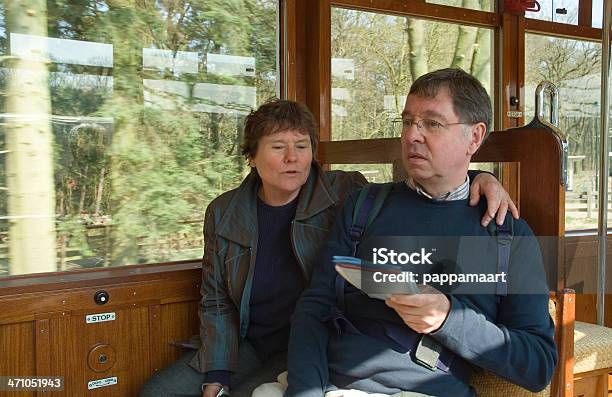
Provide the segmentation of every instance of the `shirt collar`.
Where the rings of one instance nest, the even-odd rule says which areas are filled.
[[[420,195],[428,198],[434,201],[442,202],[443,201],[449,201],[464,200],[469,197],[469,192],[470,178],[468,174],[465,181],[459,186],[451,191],[436,196],[432,196],[425,191],[422,186],[415,182],[413,178],[409,177],[407,178],[406,183],[408,187],[416,191]]]

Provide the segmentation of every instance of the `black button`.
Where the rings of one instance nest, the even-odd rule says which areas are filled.
[[[103,305],[107,303],[109,299],[109,293],[103,290],[99,290],[101,291],[97,291],[94,295],[94,299],[95,303],[99,305]]]

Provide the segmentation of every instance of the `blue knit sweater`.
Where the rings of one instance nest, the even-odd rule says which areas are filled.
[[[357,195],[347,200],[330,233],[329,240],[322,249],[319,268],[315,269],[311,285],[298,302],[292,323],[288,361],[289,387],[285,395],[289,397],[323,396],[324,392],[334,388],[357,389],[373,393],[393,394],[402,391],[412,391],[435,396],[474,396],[474,391],[463,381],[448,373],[430,370],[414,362],[410,355],[393,350],[382,338],[343,331],[339,336],[332,335],[324,319],[337,302],[335,288],[336,272],[331,262],[331,255],[351,255],[351,242],[348,232]],[[547,294],[535,295],[516,294],[503,297],[492,295],[450,295],[451,309],[442,327],[430,335],[441,345],[453,352],[472,366],[486,369],[512,382],[534,391],[542,389],[549,383],[557,360],[557,355],[553,337],[554,327],[547,308],[548,298]],[[417,194],[402,182],[394,185],[378,216],[365,232],[367,236],[489,236],[485,228],[480,227],[480,218],[486,207],[483,199],[478,207],[470,207],[466,200],[447,202],[434,202]],[[368,313],[395,323],[402,323],[396,313],[379,300],[369,298],[363,294],[355,297],[355,291],[347,288],[345,294],[347,312],[361,312],[367,319]],[[539,251],[525,242],[532,239],[513,239],[511,262],[517,258],[530,261],[534,269],[541,269],[542,265]],[[514,236],[533,236],[525,221],[519,220],[514,223]],[[370,253],[358,253],[361,257],[371,259]]]

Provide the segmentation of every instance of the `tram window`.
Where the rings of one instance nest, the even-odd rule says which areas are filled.
[[[469,1],[461,0],[426,0],[427,3],[437,4],[464,8],[491,12],[495,12],[495,0],[473,0]]]
[[[368,182],[373,183],[384,183],[393,181],[393,168],[392,164],[334,164],[330,166],[331,170],[358,171],[364,175]]]
[[[567,24],[578,25],[578,14],[579,0],[540,0],[539,3],[541,7],[540,11],[536,12],[531,12],[529,11],[525,12],[525,17],[528,18],[548,21]],[[600,16],[602,7],[600,2]]]
[[[597,213],[599,166],[599,138],[601,115],[600,97],[601,55],[601,44],[586,41],[527,34],[525,40],[525,99],[525,124],[534,118],[534,91],[539,82],[547,80],[557,85],[560,92],[559,124],[562,131],[567,134],[569,143],[569,157],[568,166],[569,180],[565,203],[565,214],[566,230],[596,229],[598,225]]]
[[[2,123],[0,127],[0,276],[106,266],[200,258],[202,254],[202,224],[206,205],[217,195],[236,186],[249,169],[240,151],[244,115],[269,98],[279,95],[277,61],[278,0],[241,0],[239,8],[234,0],[209,1],[199,0],[176,2],[161,1],[115,6],[105,1],[66,2],[49,0],[37,9],[26,9],[18,2],[0,3],[0,54],[4,59],[0,72]]]
[[[340,140],[396,137],[400,135],[392,122],[402,111],[407,93],[412,81],[429,71],[451,66],[460,67],[476,76],[491,94],[492,80],[492,58],[493,50],[491,29],[474,27],[339,8],[332,8],[332,104],[331,109],[332,117],[331,136],[333,140]]]

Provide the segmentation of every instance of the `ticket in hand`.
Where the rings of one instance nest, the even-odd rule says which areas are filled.
[[[347,256],[333,256],[332,261],[335,265],[336,271],[347,281],[355,287],[361,290],[372,298],[384,300],[394,294],[418,294],[420,290],[414,278],[415,275],[403,270],[400,266],[395,265],[381,264],[375,264],[366,260]]]

